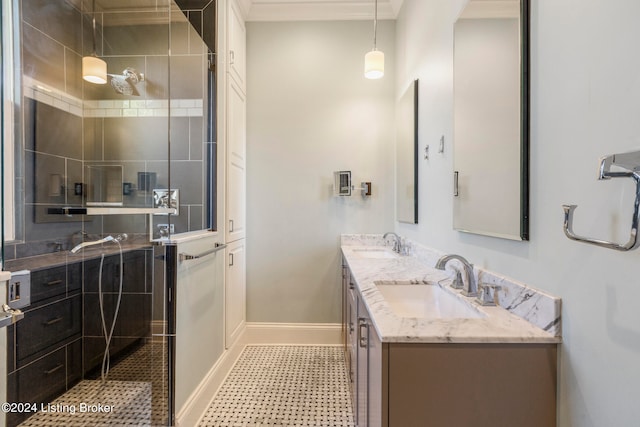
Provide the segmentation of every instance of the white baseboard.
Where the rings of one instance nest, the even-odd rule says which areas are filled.
[[[224,351],[222,355],[201,382],[188,399],[183,408],[177,409],[176,420],[176,426],[181,427],[188,427],[197,426],[202,418],[203,418],[213,399],[245,347],[243,331],[232,346]]]
[[[287,344],[310,345],[337,345],[341,344],[341,324],[311,324],[289,323],[270,323],[248,322],[245,331],[247,344]]]
[[[179,409],[176,418],[176,426],[181,427],[195,427],[204,416],[219,389],[239,357],[246,345],[265,345],[269,344],[302,345],[341,345],[341,324],[308,324],[286,323],[264,323],[252,322],[246,324],[243,331],[239,335],[238,339],[226,350],[189,398],[183,408]]]

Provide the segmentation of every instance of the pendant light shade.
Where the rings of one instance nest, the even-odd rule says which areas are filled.
[[[85,56],[82,60],[82,71],[83,79],[91,83],[98,84],[107,84],[107,65],[105,61],[101,59],[96,56]]]
[[[384,77],[384,52],[376,50],[372,50],[365,55],[365,68],[364,72],[366,78],[371,79],[378,79]]]
[[[95,0],[92,1],[92,38],[93,50],[91,56],[84,56],[82,59],[82,75],[84,80],[96,84],[107,84],[107,65],[105,61],[99,58],[98,58],[96,50],[96,30],[95,7]]]
[[[364,74],[367,79],[378,79],[384,77],[384,53],[376,48],[377,40],[377,0],[375,0],[374,23],[373,49],[365,55],[365,59]]]

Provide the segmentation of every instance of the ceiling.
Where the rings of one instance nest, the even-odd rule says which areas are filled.
[[[304,21],[343,20],[368,20],[373,19],[375,7],[375,0],[237,0],[246,21]],[[142,11],[149,12],[158,11],[158,0],[137,0],[133,2],[129,0],[95,0],[96,11],[103,12],[124,12],[128,13]],[[378,18],[382,20],[389,19],[396,19],[404,0],[378,0]],[[182,7],[188,9],[202,9],[203,5],[209,4],[212,0],[174,0]],[[89,12],[93,10],[92,0],[65,0],[82,11]]]
[[[247,21],[293,21],[316,20],[364,20],[373,19],[374,13],[374,0],[238,0]],[[404,0],[378,0],[378,19],[396,19],[396,18]]]

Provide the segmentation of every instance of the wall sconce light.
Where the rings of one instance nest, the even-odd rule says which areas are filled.
[[[98,59],[96,48],[96,30],[95,7],[95,0],[93,0],[92,20],[93,34],[92,32],[93,50],[91,56],[84,56],[82,60],[82,73],[83,79],[91,83],[98,84],[107,84],[107,65],[105,61],[99,58]]]
[[[378,79],[384,77],[384,52],[377,50],[376,44],[377,40],[377,0],[375,0],[374,26],[373,49],[365,55],[365,77],[369,79]]]

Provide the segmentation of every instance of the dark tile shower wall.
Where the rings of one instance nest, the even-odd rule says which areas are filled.
[[[81,57],[92,52],[91,16],[78,10],[72,3],[62,0],[22,0],[23,74],[84,103],[84,114],[25,97],[24,150],[24,178],[16,176],[17,189],[24,182],[22,215],[24,223],[23,243],[5,245],[6,260],[48,253],[60,248],[69,250],[81,229],[96,235],[114,233],[147,234],[149,229],[148,215],[91,217],[69,217],[47,215],[47,207],[82,206],[84,196],[76,195],[75,183],[86,183],[85,167],[92,164],[123,166],[123,182],[131,183],[133,191],[123,197],[125,207],[150,207],[152,203],[151,191],[138,191],[138,172],[156,173],[156,188],[177,187],[180,191],[180,215],[169,218],[177,233],[205,228],[205,190],[203,183],[206,171],[204,151],[206,133],[202,112],[206,110],[207,86],[207,48],[197,33],[212,32],[214,25],[202,26],[202,18],[212,19],[215,7],[212,1],[205,10],[185,13],[191,22],[174,20],[169,28],[167,11],[97,13],[97,53],[107,62],[109,73],[119,74],[129,66],[144,74],[145,81],[135,85],[141,96],[128,96],[116,93],[110,85],[86,84],[81,77]],[[170,222],[166,216],[154,216],[153,225]],[[151,19],[159,25],[128,25],[132,22],[144,22]],[[167,99],[170,92],[172,100],[170,120]],[[172,56],[167,55],[170,41]],[[199,104],[183,106],[191,101]]]
[[[140,338],[150,338],[151,329],[152,301],[151,258],[153,253],[150,249],[125,253],[123,257],[123,285],[121,302],[110,347],[110,354],[115,355],[131,346],[140,344]],[[85,262],[83,275],[84,279],[83,301],[85,314],[83,318],[83,364],[85,373],[100,371],[105,345],[100,313],[99,294],[100,258]],[[120,255],[105,257],[102,268],[102,291],[106,325],[109,330],[112,324],[118,297],[120,273]]]

